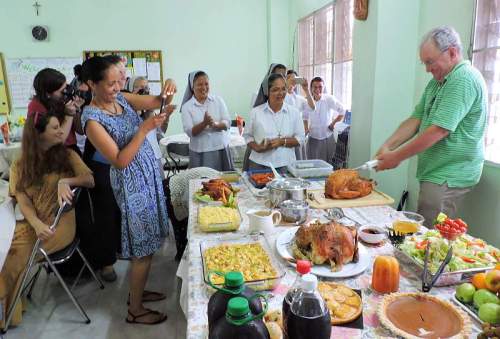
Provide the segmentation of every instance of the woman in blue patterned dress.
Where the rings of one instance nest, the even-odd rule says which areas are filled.
[[[151,264],[152,256],[161,246],[168,230],[168,219],[161,176],[152,147],[145,139],[148,132],[162,124],[171,112],[154,115],[144,121],[137,115],[136,111],[160,107],[161,96],[144,96],[120,93],[120,70],[106,57],[94,57],[83,63],[82,78],[92,89],[93,99],[90,105],[86,106],[82,114],[82,125],[87,136],[99,153],[111,163],[110,176],[112,189],[121,212],[121,256],[131,258],[130,283],[130,304],[126,321],[132,323],[155,324],[165,321],[167,316],[162,313],[148,309],[143,306],[143,301],[160,300],[166,298],[162,293],[144,291]],[[175,82],[167,80],[162,94],[167,96],[167,103],[171,101],[176,90]]]

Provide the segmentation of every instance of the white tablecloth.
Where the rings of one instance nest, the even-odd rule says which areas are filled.
[[[231,155],[235,164],[243,163],[243,159],[246,148],[246,144],[244,138],[239,135],[237,128],[230,128],[230,142],[229,144]],[[173,142],[178,143],[182,143],[189,144],[190,138],[186,133],[177,134],[168,136],[163,138],[159,141],[161,152],[162,150],[163,157],[166,157],[166,147],[168,144]]]
[[[259,198],[252,194],[245,184],[235,184],[241,190],[238,194],[238,200],[240,211],[243,217],[239,231],[226,233],[204,233],[199,231],[196,226],[198,203],[192,199],[189,206],[188,245],[178,268],[177,276],[182,279],[180,302],[181,307],[187,319],[187,327],[186,338],[191,339],[206,338],[208,333],[207,322],[207,306],[210,294],[203,280],[200,246],[201,241],[243,235],[248,232],[248,218],[245,213],[252,208],[265,208],[265,199]],[[336,326],[332,327],[332,338],[369,338],[392,337],[391,333],[380,325],[377,314],[377,308],[381,297],[370,288],[371,282],[372,264],[362,275],[334,280],[362,291],[364,330]],[[375,207],[352,208],[343,209],[347,217],[351,218],[361,224],[390,224],[398,216],[394,209],[388,206],[373,206]],[[286,274],[278,285],[269,295],[269,309],[281,309],[284,296],[296,277],[294,270],[285,261],[280,259],[285,267]],[[412,292],[421,291],[421,282],[414,269],[410,264],[401,265],[400,291]],[[368,254],[372,261],[376,255],[394,255],[393,248],[388,241],[384,246],[367,248]],[[453,298],[454,287],[434,287],[430,293],[445,299]],[[275,232],[268,239],[269,244],[274,248],[277,235],[284,230],[286,226],[275,227]],[[201,186],[201,180],[191,180],[189,189],[190,195]],[[323,218],[325,213],[323,210],[312,210],[313,217]],[[471,338],[475,338],[479,329],[475,324]]]
[[[7,145],[0,143],[0,172],[8,173],[8,171],[12,163],[19,155],[21,151],[21,142],[13,142]],[[4,175],[5,178],[9,177]]]
[[[8,197],[8,184],[6,181],[0,180],[0,271],[3,266],[6,257],[8,253],[13,236],[16,222],[15,212],[12,198]]]

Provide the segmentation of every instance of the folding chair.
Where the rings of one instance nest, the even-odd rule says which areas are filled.
[[[167,159],[166,157],[167,162],[164,167],[165,170],[168,170],[167,177],[169,177],[177,173],[182,169],[187,169],[189,166],[189,144],[185,143],[180,143],[172,142],[167,145]]]
[[[28,290],[27,298],[31,298],[31,294],[34,286],[39,276],[42,266],[45,266],[47,272],[53,271],[62,286],[84,319],[86,324],[92,322],[86,313],[71,291],[77,284],[85,268],[88,268],[91,274],[98,284],[100,289],[104,289],[104,285],[90,265],[86,258],[79,248],[79,239],[75,237],[75,239],[65,248],[49,255],[41,246],[41,240],[37,239],[32,251],[25,269],[21,284],[7,313],[4,330],[1,332],[5,333],[8,330],[15,308],[24,292]],[[83,262],[82,267],[70,289],[59,272],[56,265],[64,263],[72,257],[75,252],[78,252]],[[57,211],[54,222],[50,227],[51,231],[56,228],[62,215],[74,208],[80,194],[81,188],[76,188],[72,190],[74,196],[71,204],[64,203]],[[31,269],[34,264],[39,264],[38,270],[28,283],[28,277]],[[39,262],[35,263],[35,258],[38,252],[44,257]]]

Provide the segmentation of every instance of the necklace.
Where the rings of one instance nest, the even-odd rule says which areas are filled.
[[[281,138],[282,126],[283,128],[284,115],[281,116],[281,120],[280,123],[279,128],[278,130],[278,125],[276,121],[275,115],[279,113],[272,112],[272,118],[274,125],[275,128],[278,133],[278,138]]]
[[[107,112],[113,115],[118,115],[118,109],[116,104],[113,100],[112,106],[113,104],[113,110],[112,110],[107,107],[103,105],[98,103],[94,100],[94,105],[102,110]]]

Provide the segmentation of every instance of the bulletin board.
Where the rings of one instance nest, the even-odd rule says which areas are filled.
[[[33,80],[36,74],[41,70],[45,68],[52,68],[57,70],[64,74],[68,83],[72,80],[74,76],[73,67],[77,64],[81,64],[82,60],[78,57],[71,57],[67,58],[8,58],[6,61],[7,76],[12,97],[12,106],[15,108],[26,108],[34,94],[33,84]]]
[[[118,55],[122,58],[126,66],[127,73],[127,77],[138,76],[145,76],[148,80],[151,95],[160,95],[163,82],[162,55],[161,50],[139,50],[135,51],[131,50],[130,51],[122,50],[110,50],[108,51],[84,51],[83,56],[85,60],[94,56],[103,56],[111,54]]]
[[[6,115],[10,113],[11,109],[10,101],[9,88],[6,75],[6,70],[4,61],[2,53],[0,53],[0,115]]]

